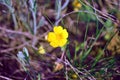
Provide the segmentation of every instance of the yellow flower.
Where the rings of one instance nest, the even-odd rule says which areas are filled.
[[[68,36],[68,34],[67,30],[62,28],[62,26],[55,26],[53,30],[53,32],[49,32],[47,38],[48,42],[50,42],[50,45],[53,47],[62,47],[66,44]]]
[[[72,74],[72,77],[73,79],[77,79],[78,77],[76,74]]]
[[[78,11],[81,7],[82,6],[80,2],[78,0],[74,0],[72,4],[74,8],[75,11]]]
[[[44,48],[42,47],[44,46],[40,46],[38,49],[38,53],[43,54],[45,54],[46,53]]]

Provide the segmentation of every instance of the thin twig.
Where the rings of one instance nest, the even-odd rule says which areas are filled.
[[[7,80],[13,80],[13,79],[0,75],[0,78]]]
[[[81,70],[83,70],[87,73],[84,73],[76,68],[75,69],[65,57],[65,61],[63,60],[60,59],[62,58],[57,58],[54,56],[49,55],[51,54],[46,54],[47,56],[54,57],[59,61],[63,62],[66,66],[67,67],[68,66],[72,67],[70,68],[73,69],[73,70],[76,74],[76,76],[77,74],[80,79],[81,80],[83,80],[79,75],[78,73],[82,74],[83,76],[87,76],[87,74],[91,75],[88,77],[86,77],[90,80],[96,80],[87,70],[83,69]],[[67,68],[66,67],[66,69],[67,69]],[[66,72],[66,74],[67,74],[67,73]],[[67,77],[68,77],[68,76],[67,75]]]
[[[0,53],[3,53],[12,51],[16,49],[19,49],[29,44],[29,42],[25,42],[24,44],[11,48],[5,49],[6,50],[1,50]]]
[[[89,7],[93,8],[97,12],[99,13],[105,17],[109,18],[110,19],[113,21],[116,22],[115,20],[113,19],[112,18],[116,18],[116,17],[107,13],[103,13],[103,12],[97,9],[91,5],[87,1],[84,1]],[[113,17],[111,18],[111,17]]]
[[[75,73],[79,78],[81,80],[83,79],[79,76],[79,75],[74,68],[66,58],[65,61],[67,64],[68,65],[72,68]],[[85,73],[80,72],[83,74]]]
[[[27,32],[16,31],[4,28],[0,27],[0,31],[1,30],[5,32],[10,33],[21,35],[22,35],[31,39],[35,36],[31,34],[30,34]]]
[[[87,76],[89,73],[90,77],[88,76],[87,78],[90,80],[96,80],[88,71],[84,69],[84,70],[86,73],[81,72],[81,71],[76,68],[73,67],[67,59],[66,60],[66,61],[68,64],[78,76],[80,78],[79,74],[77,73],[81,73],[83,76]],[[81,78],[81,80],[82,80],[82,79]]]
[[[41,35],[36,36],[29,33],[30,32],[26,32],[16,31],[12,30],[0,27],[0,30],[4,32],[15,34],[22,35],[30,39],[31,39],[35,38],[39,40],[46,35],[47,35],[47,34],[49,31],[46,32]]]
[[[62,19],[72,14],[82,12],[91,14],[96,16],[101,23],[103,24],[103,22],[98,18],[102,18],[107,20],[109,18],[113,21],[115,21],[109,17],[108,16],[104,17],[96,14],[97,13],[90,12],[86,10],[81,10],[79,11],[73,11],[64,15],[59,19],[56,21],[56,25],[58,25],[61,20],[62,22]],[[106,19],[106,17],[107,17],[107,18]]]
[[[65,67],[66,71],[65,70],[66,80],[69,80],[68,77],[67,65],[67,63],[65,63]],[[66,61],[66,57],[65,55],[65,59]]]

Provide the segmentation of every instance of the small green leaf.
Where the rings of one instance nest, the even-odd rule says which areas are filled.
[[[38,80],[41,80],[41,77],[39,73],[38,76]]]
[[[38,24],[37,27],[38,28],[44,25],[45,21],[45,18],[44,17],[40,17],[42,18],[40,19]]]
[[[105,23],[105,25],[104,23],[105,27],[109,28],[110,27],[112,26],[112,22],[109,18]]]
[[[29,61],[29,54],[27,48],[24,47],[23,49],[23,53],[25,57],[25,59],[28,63]]]

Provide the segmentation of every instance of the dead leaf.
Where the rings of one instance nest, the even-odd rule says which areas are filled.
[[[59,71],[62,69],[63,69],[64,65],[63,64],[59,62],[55,62],[55,65],[54,72]]]

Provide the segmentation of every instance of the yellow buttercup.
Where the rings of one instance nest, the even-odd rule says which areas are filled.
[[[38,49],[38,53],[41,54],[45,54],[46,52],[44,48],[42,47],[44,46],[40,46]]]
[[[74,8],[74,11],[79,11],[82,5],[81,4],[78,0],[74,0],[72,4]]]
[[[55,26],[53,30],[53,32],[49,32],[47,37],[47,41],[50,42],[50,45],[55,48],[56,47],[62,47],[67,43],[68,33],[66,29],[62,29],[64,28],[61,26]]]

